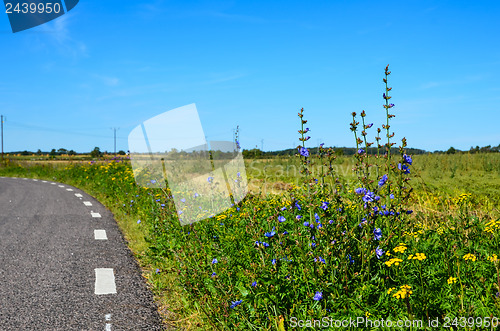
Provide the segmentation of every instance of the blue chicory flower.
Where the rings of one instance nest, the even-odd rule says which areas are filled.
[[[388,175],[386,174],[384,174],[381,179],[380,179],[378,184],[379,186],[380,187],[381,187],[386,183],[388,179]]]
[[[212,264],[214,264],[218,263],[218,261],[215,257],[212,261]]]
[[[380,240],[382,237],[382,230],[379,228],[375,228],[373,232],[374,234],[374,240]]]
[[[364,188],[356,188],[355,191],[355,193],[361,195],[365,195],[367,192],[368,191]]]
[[[411,156],[404,154],[403,157],[404,163],[408,163],[406,164],[412,165],[412,160]]]
[[[299,152],[301,156],[308,157],[309,155],[309,150],[303,147],[300,147]]]
[[[330,202],[322,202],[321,208],[325,211],[327,210],[329,203]]]
[[[318,301],[320,301],[323,297],[322,292],[318,292],[320,291],[316,292],[313,298],[313,300]]]
[[[380,258],[384,253],[384,251],[378,246],[376,249],[376,255],[379,260]]]
[[[238,300],[236,301],[232,301],[230,308],[233,309],[237,306],[242,303],[242,300]]]
[[[286,218],[285,217],[280,215],[279,217],[278,215],[278,221],[281,223],[286,221]]]
[[[267,232],[266,231],[265,236],[269,238],[273,237],[276,233],[275,231],[275,227],[274,226],[271,232]]]

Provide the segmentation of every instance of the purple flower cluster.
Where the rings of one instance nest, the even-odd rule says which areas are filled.
[[[388,175],[386,174],[384,174],[379,181],[378,186],[381,187],[386,183],[388,179]]]
[[[302,146],[299,150],[300,155],[305,157],[309,157],[309,150],[303,147]]]
[[[379,228],[375,228],[373,232],[374,234],[374,240],[380,240],[382,237],[382,230]]]
[[[233,309],[237,306],[241,304],[242,302],[242,300],[236,300],[238,301],[233,301],[231,304],[230,308]]]
[[[378,246],[376,249],[376,255],[379,260],[380,258],[384,253],[384,251]]]
[[[313,298],[313,300],[318,301],[322,299],[323,297],[322,292],[318,292],[320,291],[316,292]]]

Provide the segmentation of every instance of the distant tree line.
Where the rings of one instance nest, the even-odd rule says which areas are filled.
[[[446,151],[441,151],[437,150],[433,153],[440,154],[461,154],[468,153],[472,154],[481,153],[499,153],[500,151],[500,143],[497,147],[493,147],[490,145],[482,147],[477,146],[475,147],[471,147],[468,151],[464,151],[451,147]]]
[[[242,154],[244,158],[269,158],[277,156],[292,156],[298,153],[298,149],[289,149],[277,151],[262,151],[259,149],[255,148],[248,150],[243,150]],[[335,154],[339,156],[346,155],[352,155],[356,153],[357,149],[353,147],[332,147]],[[423,154],[428,153],[424,150],[415,148],[406,148],[407,153],[412,155],[419,154]],[[313,148],[309,148],[310,155],[317,155],[319,151],[318,146]],[[373,155],[377,155],[377,148],[370,147],[367,151],[368,154]],[[390,150],[392,154],[399,153],[399,149],[394,147]],[[385,148],[381,148],[379,151],[381,155],[385,153]]]

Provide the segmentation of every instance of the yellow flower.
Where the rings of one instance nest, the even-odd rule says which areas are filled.
[[[416,253],[415,255],[411,254],[408,258],[409,259],[415,259],[421,261],[425,259],[426,259],[426,255],[423,253]]]
[[[486,259],[488,259],[488,261],[494,262],[498,261],[498,258],[496,254],[494,254]]]
[[[401,289],[392,296],[398,299],[403,299],[410,296],[413,292],[411,290],[411,286],[407,285],[403,285],[399,288]]]
[[[401,243],[400,244],[392,250],[395,252],[397,252],[404,253],[407,248],[406,245],[407,244]]]
[[[448,284],[456,283],[457,278],[453,277],[449,277],[448,281],[447,279]]]
[[[477,260],[475,259],[477,259],[475,255],[468,253],[470,254],[465,254],[467,255],[463,256],[464,260],[472,260],[473,262]]]
[[[398,266],[400,262],[404,261],[403,260],[398,258],[393,258],[388,261],[384,262],[388,267],[391,267],[394,263],[394,265]]]
[[[394,290],[395,290],[394,286],[393,288],[389,288],[387,292],[387,294],[389,294]]]

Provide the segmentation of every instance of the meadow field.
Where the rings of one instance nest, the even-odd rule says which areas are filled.
[[[366,113],[354,114],[351,127],[358,152],[353,156],[338,156],[330,149],[322,146],[316,156],[308,152],[306,114],[302,109],[298,112],[301,144],[295,157],[245,161],[250,192],[243,201],[220,214],[190,225],[181,226],[173,202],[171,190],[142,188],[137,185],[128,159],[117,159],[100,162],[36,163],[21,160],[4,162],[0,168],[0,175],[46,179],[63,182],[80,188],[97,198],[113,212],[153,291],[166,324],[176,328],[190,330],[289,330],[312,326],[334,329],[356,329],[343,321],[356,320],[358,328],[384,329],[384,323],[401,321],[408,330],[430,329],[430,323],[438,329],[460,328],[494,330],[500,323],[500,262],[499,258],[500,204],[500,155],[496,153],[406,155],[406,139],[401,140],[399,153],[385,153],[391,145],[389,89],[386,83],[384,124],[373,140],[381,152],[371,156],[365,152],[370,145],[367,132],[373,126],[366,121]],[[386,67],[385,83],[390,73]]]

